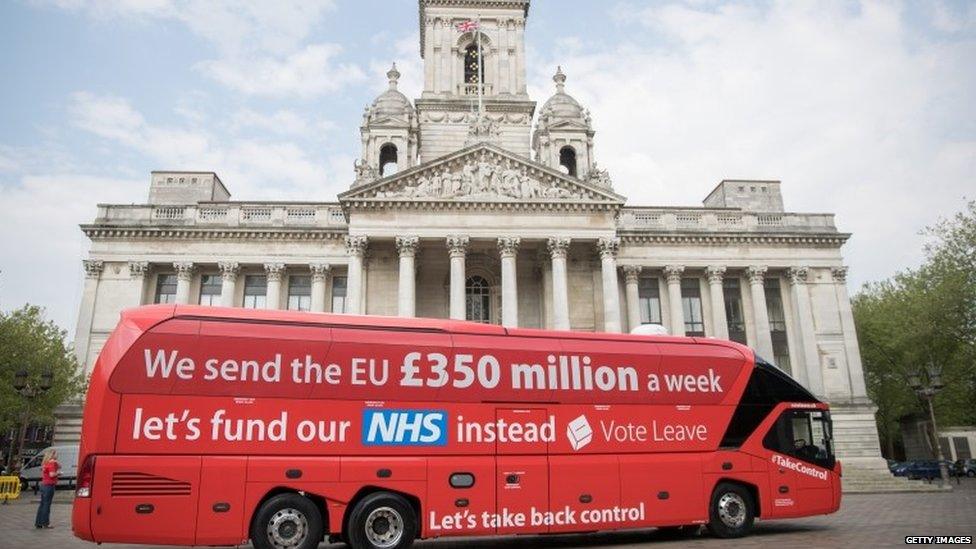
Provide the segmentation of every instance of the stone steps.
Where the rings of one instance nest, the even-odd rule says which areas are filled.
[[[952,489],[950,488],[942,488],[937,482],[931,483],[920,480],[910,480],[904,477],[896,477],[885,471],[879,471],[872,469],[859,469],[855,468],[850,470],[844,470],[842,480],[842,491],[847,494],[856,493],[901,492],[939,492]]]

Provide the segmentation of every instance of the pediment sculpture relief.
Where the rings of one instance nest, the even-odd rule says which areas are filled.
[[[374,198],[454,198],[477,199],[577,199],[584,198],[579,191],[559,186],[555,183],[541,180],[529,174],[526,167],[510,163],[500,164],[483,159],[478,160],[470,159],[458,167],[438,167],[405,181],[399,187],[379,189]]]

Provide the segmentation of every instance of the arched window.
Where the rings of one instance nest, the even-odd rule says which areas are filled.
[[[391,143],[387,143],[382,146],[380,150],[379,164],[380,166],[380,176],[389,175],[397,172],[398,164],[398,154],[397,147]]]
[[[479,75],[479,53],[477,45],[473,43],[465,48],[464,67],[464,82],[468,84],[476,84],[484,82],[484,71],[485,69],[483,59],[480,65],[480,78]]]
[[[577,165],[576,152],[574,148],[570,146],[564,146],[560,151],[560,157],[559,161],[561,166],[565,169],[566,173],[574,177],[577,177]]]
[[[490,286],[486,279],[480,276],[471,276],[466,281],[465,289],[466,301],[466,319],[473,321],[485,323],[490,323],[490,309],[491,305]]]

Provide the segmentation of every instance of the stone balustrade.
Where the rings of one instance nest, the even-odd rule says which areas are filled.
[[[246,227],[343,228],[348,224],[340,206],[333,203],[256,203],[237,202],[233,203],[203,203],[188,205],[99,205],[95,225],[151,226]]]
[[[837,232],[833,214],[821,214],[774,212],[748,212],[726,209],[692,208],[625,208],[620,212],[617,229],[634,231],[649,230],[672,231],[739,232]]]

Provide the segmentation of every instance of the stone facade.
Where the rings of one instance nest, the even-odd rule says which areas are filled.
[[[390,87],[366,111],[361,129],[363,150],[348,189],[331,202],[233,202],[216,174],[153,172],[149,204],[99,206],[96,220],[81,227],[91,243],[76,335],[79,362],[90,368],[123,308],[154,302],[198,303],[362,314],[465,318],[508,326],[618,332],[649,322],[662,324],[672,333],[736,339],[753,347],[833,406],[838,453],[849,467],[882,468],[872,407],[866,393],[840,248],[850,235],[837,231],[833,215],[785,212],[778,181],[722,181],[700,207],[630,207],[595,161],[591,117],[566,91],[567,75],[557,69],[555,95],[544,104],[530,133],[536,105],[526,95],[523,37],[529,1],[420,0],[421,49],[425,62],[425,90],[413,104],[397,90],[398,70],[388,72]],[[457,30],[457,24],[481,16],[484,82],[473,81],[464,61],[477,37]],[[59,442],[77,437],[77,423],[64,422]]]

